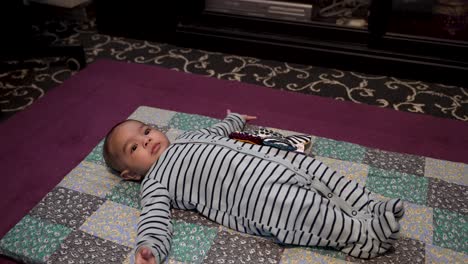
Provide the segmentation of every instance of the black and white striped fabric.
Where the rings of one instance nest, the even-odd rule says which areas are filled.
[[[183,134],[169,147],[151,168],[142,182],[141,193],[142,211],[139,224],[136,250],[143,245],[150,247],[154,255],[162,261],[169,252],[172,234],[172,227],[170,219],[170,206],[181,209],[195,210],[212,220],[229,228],[251,234],[274,237],[279,243],[307,246],[331,246],[357,257],[367,258],[385,252],[396,238],[399,226],[393,214],[384,210],[375,215],[369,204],[373,202],[368,191],[356,182],[347,180],[317,160],[301,153],[284,151],[276,148],[237,141],[227,137],[231,132],[242,130],[245,122],[239,114],[230,114],[221,122],[212,127]],[[389,209],[401,211],[401,205],[388,207]]]

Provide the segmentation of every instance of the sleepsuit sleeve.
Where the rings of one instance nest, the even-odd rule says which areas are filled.
[[[237,131],[242,131],[244,128],[246,122],[244,118],[239,114],[235,113],[231,113],[225,117],[224,120],[208,128],[204,128],[196,131],[192,131],[191,133],[199,133],[213,135],[225,136],[225,137],[229,136],[230,133]]]
[[[141,194],[141,203],[142,209],[139,220],[137,231],[137,241],[135,253],[143,246],[150,248],[158,263],[162,263],[170,251],[173,232],[170,210],[170,198],[167,189],[157,181],[152,179],[149,179],[143,183]]]

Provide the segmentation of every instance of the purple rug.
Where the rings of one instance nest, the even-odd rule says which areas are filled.
[[[4,171],[1,189],[0,209],[3,213],[0,229],[0,238],[15,224],[74,167],[83,159],[115,123],[127,117],[139,106],[144,105],[182,112],[192,113],[220,118],[224,116],[226,109],[242,113],[257,115],[259,119],[255,124],[297,131],[385,150],[418,155],[459,162],[468,163],[468,124],[462,122],[394,111],[307,95],[279,91],[243,83],[223,81],[178,72],[152,66],[122,63],[111,61],[98,61],[64,83],[29,108],[0,124],[1,137],[0,164]]]

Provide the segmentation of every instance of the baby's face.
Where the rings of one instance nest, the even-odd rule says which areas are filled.
[[[170,143],[166,136],[161,132],[145,124],[135,121],[128,121],[115,128],[112,137],[109,142],[109,148],[110,152],[116,155],[123,168],[139,175],[144,176],[151,166],[161,155],[168,147]]]

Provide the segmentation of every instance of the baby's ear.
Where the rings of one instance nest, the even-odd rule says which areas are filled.
[[[128,170],[123,170],[120,174],[121,177],[125,180],[130,180],[137,181],[141,180],[142,176],[133,172],[132,172]]]

